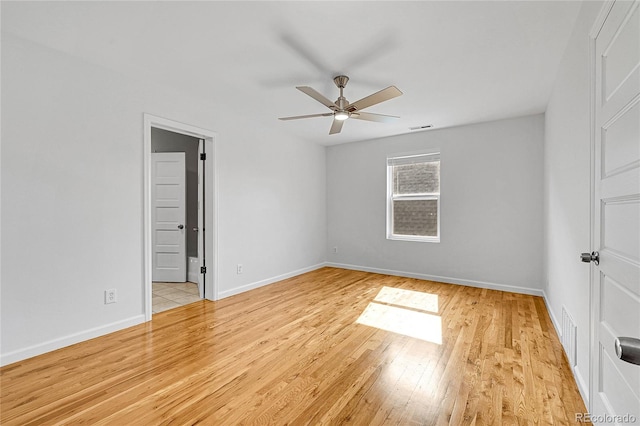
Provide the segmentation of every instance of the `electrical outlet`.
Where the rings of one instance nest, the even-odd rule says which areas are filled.
[[[116,303],[117,301],[117,293],[116,289],[107,289],[109,290],[105,290],[104,294],[105,298],[105,302],[103,303],[107,304]]]
[[[237,274],[242,274],[243,272],[243,265],[241,264],[237,264]]]
[[[336,246],[334,247],[333,248],[333,253],[337,253],[338,251],[338,247]]]

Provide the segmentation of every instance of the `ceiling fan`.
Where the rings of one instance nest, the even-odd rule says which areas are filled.
[[[347,76],[341,75],[332,79],[340,91],[340,95],[334,103],[312,88],[307,86],[297,86],[296,88],[329,108],[333,112],[278,118],[281,120],[290,120],[329,116],[333,116],[333,122],[328,134],[335,134],[340,132],[345,120],[352,118],[362,120],[380,122],[390,122],[400,117],[394,116],[364,112],[360,110],[402,95],[402,92],[394,86],[390,86],[350,104],[343,95],[343,90],[349,80]]]

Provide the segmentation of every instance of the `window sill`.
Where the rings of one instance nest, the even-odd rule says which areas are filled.
[[[392,235],[387,235],[387,239],[391,240],[402,241],[426,242],[435,243],[440,243],[440,237],[430,237],[418,236],[404,235],[390,234]]]

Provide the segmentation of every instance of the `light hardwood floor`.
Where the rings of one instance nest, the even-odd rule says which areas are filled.
[[[356,424],[449,425],[575,424],[575,414],[586,412],[542,299],[538,297],[361,272],[325,268],[216,302],[201,301],[153,316],[153,321],[1,368],[1,425],[85,424],[98,425]]]

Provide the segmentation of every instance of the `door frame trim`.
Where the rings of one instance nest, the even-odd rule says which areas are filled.
[[[216,145],[217,134],[212,131],[150,114],[144,112],[143,116],[144,122],[143,155],[144,161],[143,220],[143,285],[145,322],[152,319],[152,237],[151,210],[151,154],[152,150],[151,141],[151,128],[157,128],[194,137],[204,140],[205,151],[207,155],[207,167],[205,167],[205,209],[204,226],[206,230],[204,243],[205,247],[207,270],[205,276],[204,291],[206,300],[218,300],[217,272],[218,256],[217,243],[218,239],[217,184],[217,164]]]

